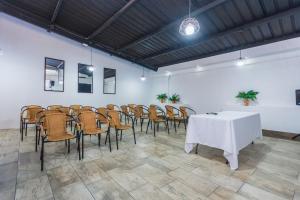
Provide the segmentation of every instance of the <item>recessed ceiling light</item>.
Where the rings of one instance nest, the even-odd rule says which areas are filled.
[[[240,67],[241,66],[245,65],[246,63],[246,57],[242,57],[242,51],[241,50],[239,51],[240,55],[239,58],[236,63],[236,65]]]
[[[172,73],[170,71],[166,71],[166,76],[170,76]]]
[[[82,43],[82,46],[86,47],[90,46],[88,44],[84,43]]]
[[[238,66],[243,66],[245,64],[243,59],[239,59],[236,64]]]
[[[146,79],[147,78],[143,75],[140,77],[141,81],[145,81]]]
[[[196,66],[196,71],[204,71],[204,68],[199,65]]]
[[[144,67],[143,69],[142,76],[140,78],[141,81],[145,81],[146,79],[146,78],[144,74]]]

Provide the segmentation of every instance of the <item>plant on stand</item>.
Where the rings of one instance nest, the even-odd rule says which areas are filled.
[[[169,101],[170,101],[174,104],[179,102],[180,100],[180,96],[179,95],[175,93],[174,95],[173,93],[173,95],[169,97]]]
[[[251,90],[250,90],[247,92],[242,91],[237,94],[236,98],[243,100],[244,106],[249,106],[250,102],[251,101],[255,101],[257,98],[257,94],[258,96],[259,92]]]
[[[168,97],[166,93],[161,93],[163,94],[159,94],[158,93],[157,98],[161,103],[165,103],[165,102]]]

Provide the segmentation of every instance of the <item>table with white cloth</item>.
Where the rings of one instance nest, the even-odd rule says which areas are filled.
[[[194,145],[199,144],[205,145],[216,148],[224,150],[224,156],[228,161],[232,170],[238,169],[238,157],[239,151],[251,143],[256,139],[262,137],[261,121],[259,113],[251,112],[224,111],[217,113],[217,115],[210,114],[206,114],[190,115],[185,144],[185,151],[188,153],[192,151]]]

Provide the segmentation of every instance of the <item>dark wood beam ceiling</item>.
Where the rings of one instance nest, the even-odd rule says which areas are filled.
[[[11,15],[31,23],[43,28],[49,31],[50,25],[51,27],[51,31],[55,32],[59,34],[77,41],[77,42],[81,43],[85,43],[89,44],[89,46],[93,47],[111,55],[114,56],[127,60],[152,70],[157,71],[158,68],[156,67],[141,63],[135,60],[134,58],[122,55],[117,52],[115,52],[112,48],[105,45],[101,44],[96,41],[91,40],[87,40],[86,37],[67,29],[59,25],[55,24],[51,24],[51,20],[48,20],[24,9],[16,6],[5,1],[0,1],[0,10]]]
[[[119,10],[115,13],[108,19],[98,28],[86,38],[89,40],[92,39],[96,36],[98,35],[108,27],[115,21],[130,8],[133,4],[137,2],[139,0],[131,0]]]
[[[184,49],[189,47],[196,46],[209,41],[210,40],[214,40],[221,37],[245,30],[246,30],[254,26],[256,26],[264,23],[268,23],[272,21],[283,17],[292,15],[295,13],[300,12],[300,6],[290,9],[288,9],[284,11],[265,17],[262,18],[242,25],[222,32],[217,33],[213,35],[200,38],[196,41],[193,41],[189,43],[184,44],[180,44],[174,47],[160,51],[156,52],[153,54],[145,56],[137,60],[143,60],[143,61],[167,54]]]
[[[28,1],[16,0],[0,0],[0,10],[8,14],[21,19],[79,42],[84,43],[110,54],[154,70],[163,66],[198,59],[242,49],[270,43],[299,36],[300,28],[300,0],[195,0],[191,0],[192,6],[192,16],[197,17],[201,25],[200,32],[195,37],[183,38],[178,32],[178,27],[184,17],[177,17],[187,15],[187,1],[179,0],[145,0],[141,1],[133,0],[98,1],[92,0],[79,1],[47,0],[32,0]]]
[[[175,25],[179,24],[182,20],[188,17],[188,15],[185,15],[185,16],[178,19],[162,27],[158,28],[158,29],[139,38],[138,38],[131,42],[121,47],[116,49],[116,51],[120,51],[120,52],[132,47],[140,43],[149,39],[158,34],[168,30],[169,29]],[[197,9],[191,13],[191,16],[197,16],[223,3],[228,0],[214,0],[214,1],[204,6]]]
[[[58,0],[56,5],[55,9],[51,18],[51,24],[54,24],[61,8],[63,3],[63,0]]]

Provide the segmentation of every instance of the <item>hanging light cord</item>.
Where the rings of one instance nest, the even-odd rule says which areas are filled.
[[[242,53],[241,55],[242,51],[241,53],[242,50],[240,50],[240,61],[242,58]]]
[[[189,17],[190,19],[190,15],[191,5],[191,0],[189,0]]]
[[[92,46],[91,49],[91,66],[93,66],[92,59]]]

